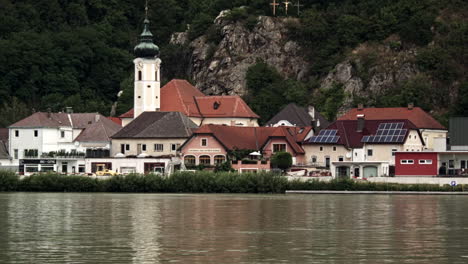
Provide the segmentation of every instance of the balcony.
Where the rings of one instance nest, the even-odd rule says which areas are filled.
[[[49,158],[68,159],[80,159],[85,158],[85,153],[83,152],[73,151],[69,152],[63,151],[57,151],[59,152],[51,151],[53,152],[43,153],[42,152],[41,158]]]

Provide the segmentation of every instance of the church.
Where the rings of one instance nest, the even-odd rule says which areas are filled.
[[[134,108],[120,116],[123,126],[126,126],[144,112],[179,112],[185,115],[198,126],[209,124],[214,124],[232,126],[242,126],[257,127],[259,116],[250,109],[243,99],[238,96],[207,96],[187,81],[174,79],[161,88],[161,68],[162,62],[159,56],[159,47],[153,43],[153,36],[150,30],[150,21],[146,18],[144,22],[144,29],[140,36],[139,42],[134,49],[134,53],[136,57],[134,61],[135,78],[134,83]]]

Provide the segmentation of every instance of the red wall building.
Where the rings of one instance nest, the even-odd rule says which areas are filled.
[[[395,176],[438,176],[438,154],[435,152],[397,152],[395,155]]]

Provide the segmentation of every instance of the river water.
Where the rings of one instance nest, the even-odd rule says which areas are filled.
[[[0,195],[0,263],[218,263],[460,263],[468,263],[468,197],[463,196],[319,195],[177,195],[129,194],[91,194],[13,193]]]

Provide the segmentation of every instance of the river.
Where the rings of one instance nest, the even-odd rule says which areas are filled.
[[[218,263],[426,263],[468,263],[468,197],[462,196],[349,195],[186,195],[164,194],[81,194],[59,193],[0,193],[0,263]]]

